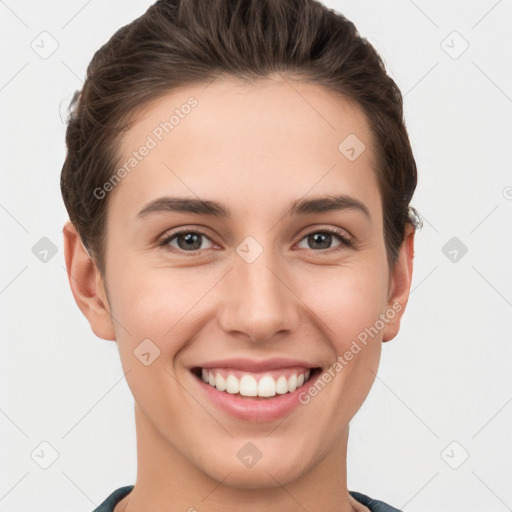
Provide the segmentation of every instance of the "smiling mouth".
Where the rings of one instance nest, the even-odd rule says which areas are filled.
[[[244,372],[227,368],[217,369],[208,369],[196,367],[191,370],[194,376],[218,391],[241,398],[254,399],[268,399],[280,395],[292,393],[317,376],[321,371],[321,367],[309,368],[285,368],[268,372]]]

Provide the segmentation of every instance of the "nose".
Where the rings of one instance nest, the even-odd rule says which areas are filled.
[[[288,334],[296,329],[300,321],[299,310],[300,300],[296,297],[282,262],[275,258],[272,250],[265,249],[256,260],[249,263],[237,254],[234,255],[234,264],[223,283],[223,296],[227,298],[222,301],[220,320],[221,326],[226,333],[239,336],[244,335],[252,341],[259,342],[270,340],[278,335]]]

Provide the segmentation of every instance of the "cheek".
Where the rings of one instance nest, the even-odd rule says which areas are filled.
[[[202,287],[194,279],[179,277],[170,269],[152,270],[144,270],[118,265],[124,272],[111,275],[112,298],[112,314],[115,320],[118,348],[123,368],[132,393],[135,399],[150,417],[157,418],[180,413],[179,408],[175,408],[179,402],[171,392],[176,390],[175,373],[173,369],[173,360],[189,339],[189,330],[194,317],[194,306],[204,294]],[[165,410],[158,406],[163,399],[167,405]]]
[[[307,283],[302,286],[300,296],[308,307],[322,322],[326,336],[331,340],[334,348],[341,350],[362,332],[375,324],[385,304],[387,288],[387,278],[384,267],[369,263],[364,264],[341,266],[330,269],[320,268],[309,273]]]
[[[113,271],[110,278],[112,314],[118,322],[116,329],[120,343],[120,349],[130,347],[132,351],[145,338],[151,339],[161,351],[170,354],[180,349],[180,338],[186,337],[183,330],[193,325],[195,316],[202,309],[198,305],[207,292],[215,283],[215,276],[201,275],[198,271],[190,269],[150,268],[134,260],[132,264],[124,262],[117,267],[123,271]]]
[[[340,426],[346,424],[358,410],[371,389],[380,361],[382,332],[376,325],[382,327],[378,322],[386,304],[387,274],[384,266],[379,266],[377,262],[368,262],[357,265],[338,267],[329,272],[318,272],[318,278],[314,281],[317,286],[308,285],[303,291],[306,303],[320,320],[320,324],[328,344],[332,350],[331,366],[324,371],[324,384],[328,391],[324,398],[334,404],[344,404],[343,407],[333,407],[328,414],[331,424]],[[340,434],[339,430],[333,429],[333,438]]]
[[[148,264],[147,255],[135,255],[127,250],[118,252],[121,256],[110,254],[107,261],[111,262],[108,272],[109,297],[117,335],[121,345],[128,345],[132,350],[146,338],[153,340],[162,351],[171,354],[179,350],[180,337],[186,339],[186,332],[202,322],[211,310],[214,293],[209,297],[205,296],[214,289],[225,270],[214,269],[210,266],[176,267],[161,262],[155,266]],[[373,248],[332,265],[297,264],[284,271],[287,280],[296,297],[289,297],[314,323],[314,316],[321,321],[316,327],[322,330],[338,353],[365,329],[374,325],[386,302],[388,278],[385,263],[385,253],[375,242]]]

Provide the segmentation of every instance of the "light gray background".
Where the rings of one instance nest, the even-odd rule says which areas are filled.
[[[512,508],[512,381],[510,377],[512,297],[511,257],[512,175],[509,152],[512,145],[512,0],[471,1],[354,0],[324,2],[348,16],[380,52],[404,95],[406,119],[419,169],[419,184],[413,203],[424,217],[424,229],[417,234],[413,289],[399,336],[383,346],[381,365],[374,387],[352,424],[348,456],[348,487],[388,502],[408,512],[503,512]],[[134,483],[136,464],[133,400],[123,376],[115,343],[96,338],[71,296],[64,265],[62,227],[67,218],[58,187],[63,160],[66,110],[74,90],[81,87],[86,67],[96,49],[119,28],[144,12],[151,1],[85,0],[33,2],[0,1],[0,32],[2,40],[0,90],[2,158],[2,183],[0,200],[1,246],[0,305],[3,319],[0,364],[0,511],[91,511],[117,487]],[[58,253],[43,263],[31,250],[45,236],[55,244]],[[467,246],[469,252],[453,261],[443,253],[443,247],[454,236]],[[40,466],[52,462],[52,448],[41,443],[49,443],[59,456],[46,470]],[[52,55],[40,55],[52,49],[52,37],[59,45]]]

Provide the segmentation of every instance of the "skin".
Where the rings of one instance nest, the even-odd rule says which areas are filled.
[[[116,506],[115,512],[167,511],[262,511],[368,511],[348,494],[346,478],[346,457],[349,423],[370,392],[379,364],[382,344],[396,337],[410,290],[413,266],[414,229],[409,224],[397,263],[390,269],[386,261],[381,200],[374,170],[374,152],[369,126],[360,108],[320,87],[277,74],[252,84],[229,78],[183,88],[153,102],[139,114],[120,146],[122,163],[141,145],[154,128],[193,95],[199,103],[108,195],[106,274],[101,276],[69,221],[64,228],[66,262],[73,296],[97,337],[117,341],[123,370],[135,400],[138,470],[134,490]],[[290,357],[309,361],[326,369],[345,353],[360,333],[370,326],[396,302],[403,307],[308,405],[301,405],[283,420],[262,423],[243,421],[219,410],[199,392],[189,367],[218,358],[241,357],[260,359]],[[167,195],[220,201],[230,209],[233,217],[222,220],[192,213],[163,212],[136,218],[149,201]],[[343,193],[356,198],[367,206],[372,220],[352,209],[283,218],[283,212],[292,200]],[[177,237],[165,248],[157,245],[171,229],[182,227],[203,232],[198,251],[180,248]],[[345,247],[335,236],[323,247],[306,236],[335,227],[357,242],[357,247]],[[352,132],[367,146],[355,161],[349,161],[337,147]],[[254,238],[264,250],[254,262],[248,264],[235,250],[248,235]],[[263,457],[251,468],[246,468],[235,455],[248,440],[257,446]],[[159,348],[161,355],[146,367],[133,352],[148,337]]]

